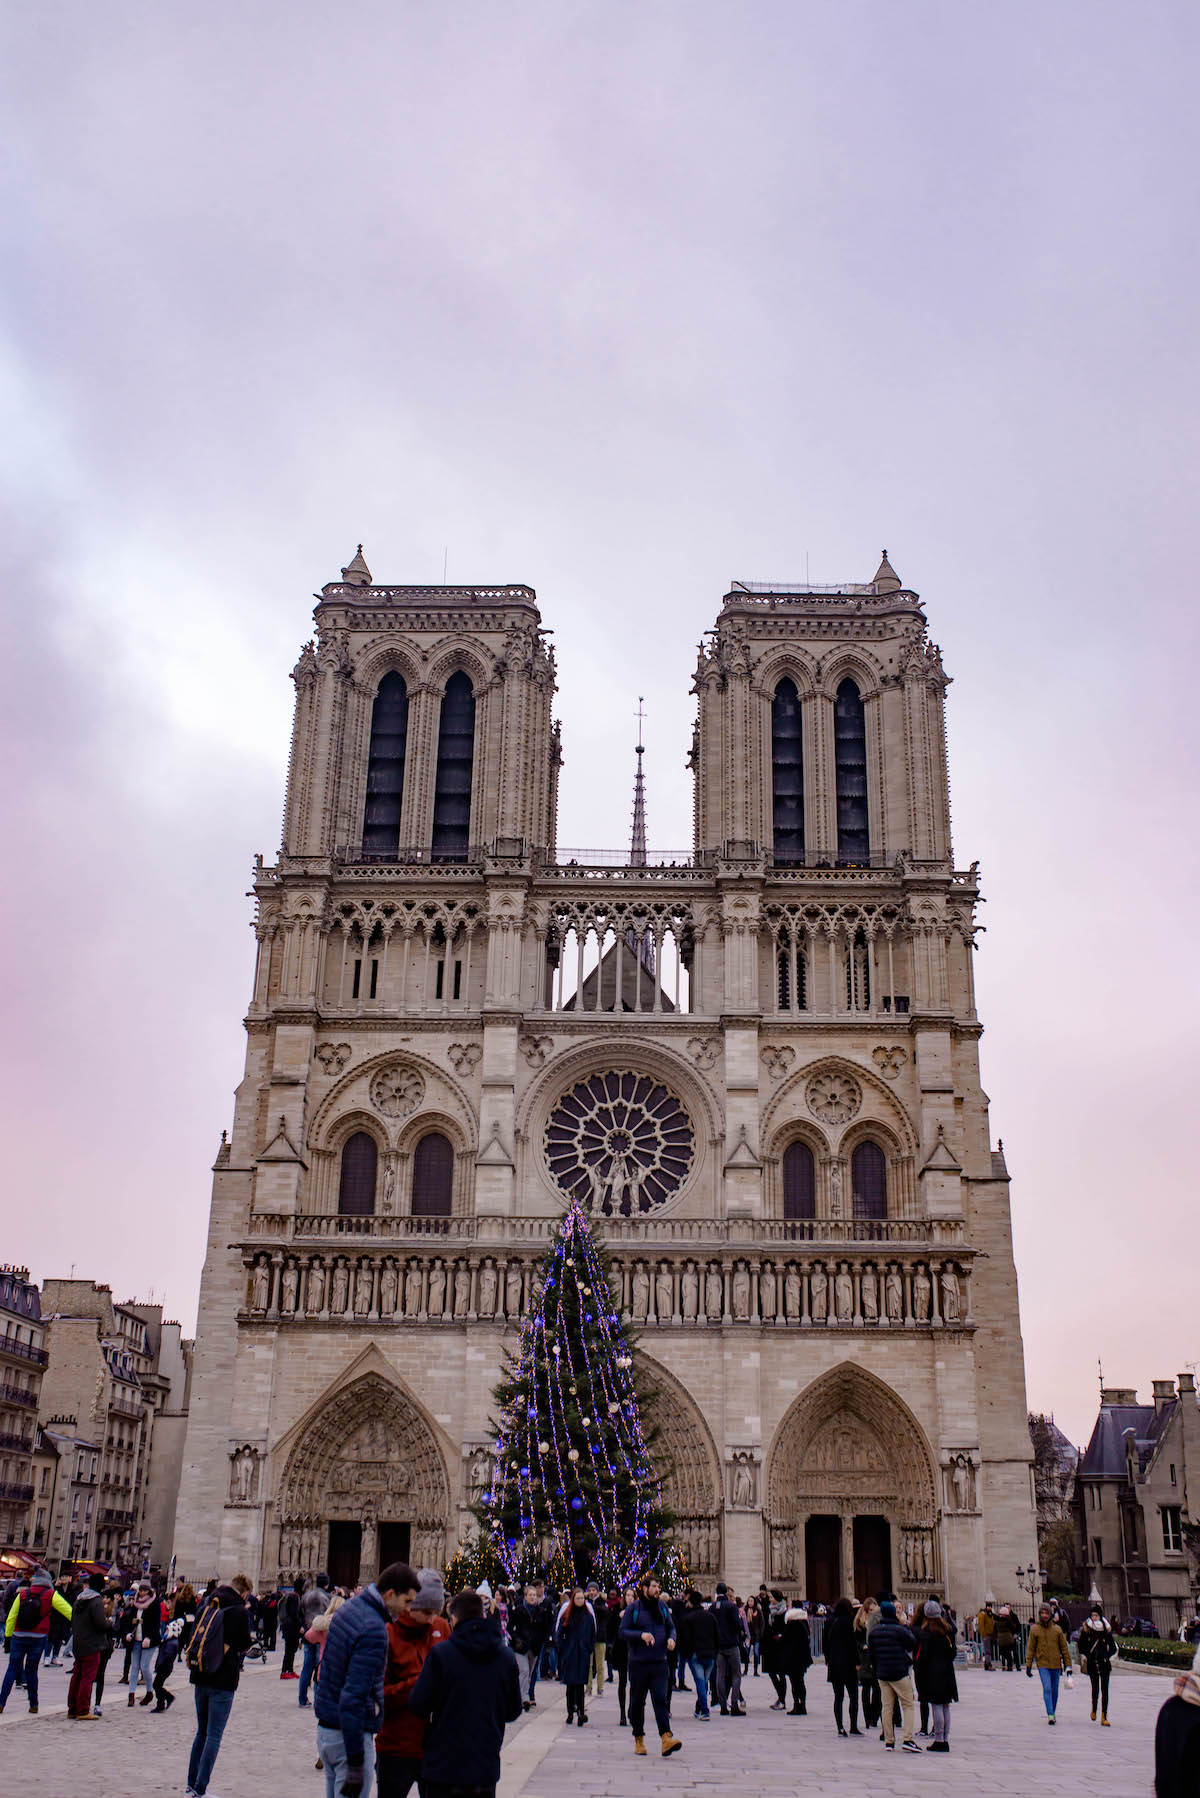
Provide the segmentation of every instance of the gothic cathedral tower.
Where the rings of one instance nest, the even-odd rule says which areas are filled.
[[[531,589],[376,586],[359,553],[316,607],[317,638],[300,655],[282,847],[274,867],[256,867],[258,963],[233,1129],[217,1158],[177,1541],[189,1576],[242,1568],[264,1579],[320,1567],[347,1581],[399,1556],[438,1566],[470,1527],[469,1506],[488,1465],[490,1393],[566,1196],[586,1197],[603,1229],[656,1386],[668,1501],[693,1572],[748,1587],[764,1576],[819,1601],[887,1586],[974,1606],[1036,1551],[1022,1357],[1005,1162],[990,1143],[972,978],[976,870],[956,871],[951,857],[942,664],[917,598],[883,561],[872,583],[820,591],[734,586],[698,656],[694,853],[680,864],[635,851],[620,865],[558,860],[555,665]]]

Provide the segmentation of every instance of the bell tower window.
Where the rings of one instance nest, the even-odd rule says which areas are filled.
[[[468,853],[471,809],[475,712],[475,700],[469,677],[460,670],[448,679],[441,709],[433,820],[432,853],[435,860],[466,860]]]
[[[853,1215],[855,1219],[881,1220],[887,1217],[886,1161],[882,1149],[873,1141],[864,1141],[855,1147],[851,1160],[851,1180],[853,1200]]]
[[[837,690],[834,709],[835,757],[838,842],[837,859],[842,865],[869,862],[869,842],[865,713],[859,689],[851,679],[845,679]]]
[[[805,1142],[797,1141],[789,1145],[783,1156],[784,1219],[806,1220],[815,1218],[815,1170],[812,1150]]]
[[[777,686],[772,703],[772,761],[773,851],[775,863],[782,865],[804,865],[804,806],[801,703],[795,683],[786,677]]]
[[[431,1132],[420,1138],[414,1154],[411,1212],[415,1216],[449,1216],[452,1208],[453,1148],[448,1139],[440,1132]]]
[[[378,1160],[377,1144],[367,1132],[358,1131],[349,1137],[342,1150],[338,1210],[341,1215],[365,1216],[374,1215]]]
[[[408,709],[406,684],[400,673],[390,672],[381,681],[373,707],[363,829],[363,854],[368,858],[386,859],[398,854],[401,807],[404,778]]]

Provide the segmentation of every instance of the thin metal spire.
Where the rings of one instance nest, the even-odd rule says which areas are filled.
[[[640,696],[637,715],[639,726],[638,742],[636,748],[636,764],[631,842],[629,866],[645,867],[647,862],[645,799],[643,765],[644,745],[643,740],[644,696]]]

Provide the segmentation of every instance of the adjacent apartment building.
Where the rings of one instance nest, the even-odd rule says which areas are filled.
[[[1139,1405],[1135,1389],[1103,1388],[1100,1412],[1076,1475],[1074,1511],[1085,1589],[1097,1588],[1107,1614],[1121,1621],[1134,1617],[1151,1619],[1162,1634],[1172,1633],[1200,1604],[1197,1555],[1189,1534],[1200,1490],[1200,1417],[1193,1373],[1153,1382],[1153,1403]]]
[[[29,1505],[34,1496],[32,1462],[43,1372],[47,1358],[43,1340],[44,1332],[38,1287],[30,1282],[29,1269],[6,1265],[0,1269],[0,1561],[26,1545]]]

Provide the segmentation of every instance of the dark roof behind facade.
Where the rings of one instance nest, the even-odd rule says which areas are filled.
[[[1156,1441],[1163,1418],[1156,1418],[1154,1405],[1126,1404],[1107,1404],[1102,1406],[1088,1444],[1078,1469],[1080,1478],[1125,1478],[1127,1471],[1125,1439],[1130,1430],[1139,1444]]]

